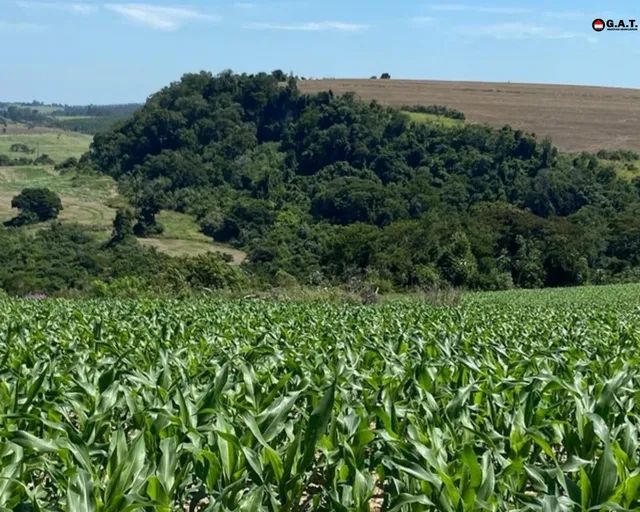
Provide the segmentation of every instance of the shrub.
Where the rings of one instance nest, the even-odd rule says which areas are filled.
[[[44,154],[33,160],[33,164],[36,165],[55,165],[55,161],[48,155]]]
[[[78,164],[78,159],[74,157],[70,157],[54,167],[57,170],[67,170],[75,168]]]
[[[30,154],[30,153],[34,153],[35,150],[27,145],[26,144],[16,143],[17,144],[13,144],[9,147],[11,152],[25,153]]]
[[[414,105],[410,106],[406,106],[402,107],[402,110],[410,112],[423,113],[432,114],[459,120],[465,120],[465,116],[463,112],[457,110],[446,106],[440,105]]]
[[[16,218],[11,221],[9,225],[21,225],[41,221],[39,222],[57,218],[60,212],[63,208],[62,203],[58,195],[46,188],[29,188],[23,190],[19,195],[14,197],[11,204],[12,207],[21,210],[20,214]]]

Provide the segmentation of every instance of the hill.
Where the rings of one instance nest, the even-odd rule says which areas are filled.
[[[125,279],[128,290],[200,288],[306,284],[386,291],[448,287],[483,289],[576,285],[637,280],[640,272],[640,185],[637,153],[618,150],[576,155],[560,153],[551,140],[534,137],[521,130],[465,122],[460,111],[438,107],[401,110],[330,93],[303,94],[293,79],[283,83],[275,74],[240,75],[229,72],[189,74],[150,97],[130,118],[99,134],[73,169],[5,167],[0,180],[8,203],[12,193],[31,183],[40,183],[58,192],[70,207],[62,212],[63,226],[24,233],[0,229],[0,263],[5,265],[0,285],[14,293],[42,290],[53,293],[89,288],[94,279]],[[227,260],[242,266],[231,267],[208,253],[227,246]],[[76,197],[92,208],[72,208]],[[74,217],[82,226],[68,224]]]
[[[640,89],[631,89],[581,86],[443,81],[328,79],[299,81],[298,86],[302,92],[311,94],[329,90],[338,95],[353,91],[358,98],[366,101],[375,100],[381,104],[400,107],[407,105],[446,105],[462,111],[470,122],[485,123],[498,128],[505,125],[535,133],[540,137],[549,136],[561,150],[569,152],[596,152],[603,149],[619,149],[640,150]]]
[[[640,208],[635,162],[638,155],[615,150],[602,155],[562,155],[549,139],[536,138],[523,131],[506,127],[498,129],[431,114],[411,113],[327,92],[305,96],[294,78],[284,83],[272,74],[239,75],[228,72],[215,76],[206,72],[188,75],[157,93],[125,123],[96,136],[88,159],[94,168],[115,178],[137,209],[136,229],[144,236],[156,236],[160,210],[173,210],[196,217],[204,234],[248,252],[247,270],[269,282],[340,283],[363,280],[380,289],[450,285],[477,288],[557,286],[631,279],[640,271],[636,245],[640,246],[640,228],[636,213]],[[393,86],[393,81],[381,81],[378,87]],[[415,99],[403,98],[402,103],[416,103]]]

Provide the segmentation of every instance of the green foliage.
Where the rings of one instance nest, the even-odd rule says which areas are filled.
[[[69,170],[74,169],[78,166],[78,159],[74,157],[69,157],[67,159],[55,166],[55,170],[61,171],[65,171]]]
[[[143,279],[114,279],[103,295],[119,294],[124,300],[76,301],[0,300],[0,327],[6,347],[0,352],[0,506],[7,510],[63,510],[103,512],[128,510],[297,511],[391,511],[636,510],[640,507],[638,453],[638,286],[471,295],[454,307],[436,307],[415,300],[366,307],[324,302],[304,303],[258,300],[127,300],[134,288],[147,285]]]
[[[279,269],[303,284],[335,284],[374,275],[395,289],[443,285],[491,289],[512,287],[561,286],[631,279],[640,263],[633,249],[640,220],[632,217],[640,205],[640,187],[636,182],[619,178],[613,168],[594,155],[561,155],[548,139],[539,141],[533,136],[505,126],[501,130],[460,122],[461,113],[438,105],[419,109],[456,118],[446,123],[414,123],[400,110],[358,102],[352,94],[337,98],[330,92],[305,97],[281,72],[240,75],[228,71],[215,76],[209,73],[189,74],[150,97],[145,105],[109,131],[97,135],[85,160],[98,170],[114,177],[139,214],[134,232],[140,236],[156,235],[161,229],[155,219],[160,210],[173,210],[195,216],[204,233],[219,242],[229,243],[249,254],[248,268],[261,279],[273,281]],[[620,152],[600,155],[622,159],[634,156]]]
[[[31,234],[20,230],[0,229],[0,288],[14,295],[22,296],[34,293],[54,295],[92,294],[96,290],[119,290],[119,284],[111,286],[111,282],[120,283],[139,282],[144,284],[136,288],[139,294],[151,293],[170,294],[212,289],[248,286],[248,280],[243,271],[230,265],[223,257],[213,254],[196,258],[182,257],[172,258],[137,244],[134,237],[126,236],[130,222],[129,215],[124,210],[120,216],[123,226],[114,226],[114,239],[107,243],[99,240],[80,226],[56,224]],[[103,289],[95,285],[97,281],[106,283]],[[116,237],[118,231],[123,234],[123,238]],[[121,296],[119,291],[114,295]]]
[[[32,148],[25,144],[19,143],[15,143],[10,146],[10,151],[13,152],[25,153],[30,154],[35,152],[35,149]]]
[[[93,105],[84,106],[54,105],[46,106],[42,104],[14,104],[0,103],[0,116],[18,123],[27,123],[30,127],[43,126],[94,135],[93,134],[110,129],[116,124],[131,115],[140,106],[136,104],[112,105],[103,105],[99,106]]]
[[[640,156],[637,152],[626,150],[602,150],[597,153],[597,157],[603,159],[607,160],[622,161],[633,161],[640,160]]]
[[[410,112],[432,114],[434,115],[447,117],[453,119],[465,121],[465,117],[464,113],[453,108],[441,105],[415,105],[411,106],[406,106],[401,108],[401,110]]]
[[[55,165],[55,162],[49,155],[45,154],[40,155],[40,156],[33,160],[33,165]]]
[[[109,242],[110,245],[119,244],[131,239],[134,235],[134,213],[129,209],[118,209],[113,222],[113,230],[111,238]]]
[[[0,167],[20,166],[33,164],[33,159],[27,158],[26,157],[12,158],[6,155],[0,154]]]
[[[41,222],[57,218],[58,214],[63,208],[62,203],[58,195],[46,188],[27,188],[12,199],[11,206],[20,210],[20,214],[9,222],[9,225],[17,226],[34,222]]]

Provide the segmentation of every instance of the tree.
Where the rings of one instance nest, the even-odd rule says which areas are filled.
[[[62,203],[58,195],[46,188],[28,188],[23,190],[20,194],[12,199],[11,206],[20,210],[20,214],[6,224],[10,226],[16,226],[55,219],[63,208]]]
[[[130,239],[134,236],[134,232],[133,228],[134,222],[134,213],[129,209],[119,208],[113,222],[113,227],[112,236],[108,244],[110,246],[118,244]]]
[[[390,74],[385,72],[386,73],[382,73],[380,77],[382,79],[387,79],[385,80],[391,79],[391,75]]]
[[[287,76],[282,70],[278,69],[272,72],[272,76],[279,82],[284,82],[287,80]]]
[[[149,185],[134,202],[137,207],[137,221],[133,228],[133,233],[138,237],[144,238],[160,234],[164,231],[163,226],[157,222],[156,216],[160,211],[163,198],[163,194]]]

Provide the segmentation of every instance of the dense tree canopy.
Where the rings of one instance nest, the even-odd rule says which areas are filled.
[[[46,188],[27,188],[12,199],[11,206],[20,210],[19,215],[7,223],[9,226],[18,226],[37,222],[41,222],[57,218],[59,213],[63,208],[61,200],[57,194]]]
[[[511,286],[557,286],[633,278],[639,265],[640,219],[635,214],[640,208],[637,183],[621,179],[595,155],[561,155],[550,142],[508,127],[498,130],[473,124],[413,123],[402,112],[373,103],[360,103],[352,96],[335,97],[331,92],[308,96],[301,95],[292,79],[284,82],[282,74],[237,75],[228,71],[216,76],[204,73],[190,74],[156,94],[128,120],[95,137],[89,159],[98,170],[112,175],[142,213],[143,227],[151,226],[155,212],[166,207],[196,215],[205,232],[218,240],[231,242],[249,251],[249,269],[269,278],[283,271],[306,283],[344,281],[358,276],[391,287],[432,286],[441,283],[480,288],[501,288]]]

